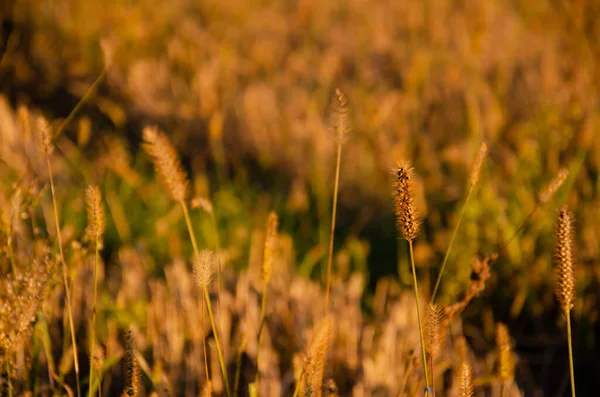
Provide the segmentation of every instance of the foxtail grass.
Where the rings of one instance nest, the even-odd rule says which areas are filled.
[[[345,136],[349,130],[348,116],[347,99],[340,89],[336,89],[333,105],[333,121],[337,144],[337,155],[335,177],[333,197],[332,212],[329,246],[327,268],[327,276],[325,298],[325,316],[327,316],[329,306],[331,282],[332,263],[337,206],[341,160],[342,146]]]
[[[138,397],[138,387],[140,372],[137,358],[135,338],[132,328],[129,328],[126,333],[125,340],[126,344],[125,367],[126,376],[125,383],[124,395],[134,397]]]
[[[86,205],[88,221],[88,225],[86,231],[86,236],[90,241],[94,243],[95,248],[93,276],[94,282],[92,314],[90,357],[91,361],[90,365],[89,382],[88,397],[91,397],[93,386],[93,371],[96,351],[95,346],[95,337],[97,310],[97,280],[100,248],[103,243],[103,235],[105,227],[105,216],[104,209],[102,205],[100,189],[96,186],[89,186],[86,190]]]
[[[186,224],[193,249],[196,263],[203,263],[192,225],[187,202],[188,189],[189,185],[186,173],[184,171],[176,151],[167,137],[164,133],[159,132],[157,128],[147,127],[143,130],[144,149],[151,157],[154,167],[160,178],[170,198],[179,203],[183,211]],[[214,318],[209,294],[208,293],[207,283],[203,283],[201,287],[215,340],[220,367],[225,385],[227,396],[231,396],[226,368],[219,340],[218,331]]]
[[[79,366],[77,345],[75,335],[71,303],[71,293],[69,285],[67,267],[64,256],[62,236],[59,219],[58,209],[55,191],[52,169],[50,161],[50,155],[53,150],[51,130],[46,120],[41,116],[38,120],[37,129],[42,151],[43,151],[48,171],[53,205],[54,218],[57,236],[57,240],[59,248],[59,256],[62,268],[62,274],[66,297],[66,303],[72,344],[74,365],[76,381],[76,391],[78,397],[81,395],[80,387]]]
[[[488,152],[488,147],[486,143],[482,141],[472,165],[469,178],[469,188],[464,202],[460,211],[458,220],[453,230],[449,244],[445,253],[444,257],[431,297],[430,302],[433,303],[441,283],[442,277],[449,258],[450,253],[454,243],[458,230],[463,218],[472,193],[479,180],[483,164]]]
[[[296,378],[297,382],[293,396],[295,397],[299,395],[303,396],[308,395],[318,397],[322,397],[322,392],[323,378],[328,349],[331,341],[333,329],[333,320],[331,316],[327,314],[323,319],[314,332],[312,339],[303,355],[304,359],[298,360],[301,366]]]
[[[258,391],[259,386],[260,370],[260,348],[262,335],[265,324],[266,317],[267,287],[272,274],[273,266],[277,248],[278,230],[278,225],[279,221],[276,212],[271,212],[268,216],[267,221],[263,257],[261,268],[261,278],[263,283],[263,287],[261,301],[260,326],[258,331],[257,342],[256,371],[254,384]]]
[[[514,369],[514,364],[512,356],[512,351],[509,332],[507,326],[502,323],[498,323],[496,329],[496,342],[498,354],[498,376],[501,386],[501,396],[504,397],[508,382],[512,380]]]
[[[464,362],[461,364],[460,383],[460,397],[474,397],[474,391],[471,366],[468,363]]]
[[[573,241],[572,218],[567,206],[565,205],[560,208],[556,227],[555,250],[554,256],[556,273],[556,284],[555,291],[561,310],[566,317],[568,338],[568,343],[570,376],[572,397],[576,397],[573,357],[571,322],[570,312],[573,306],[575,290],[574,265],[574,250]]]
[[[401,165],[396,169],[396,174],[394,198],[394,203],[397,227],[409,245],[409,252],[412,271],[414,292],[417,312],[419,333],[422,357],[422,361],[427,393],[429,395],[430,385],[426,362],[425,342],[424,341],[420,302],[414,257],[413,240],[418,236],[420,223],[417,214],[416,207],[414,201],[414,184],[412,170],[409,165]]]
[[[548,203],[557,192],[567,179],[569,173],[566,168],[561,168],[552,180],[545,185],[540,191],[535,204],[533,208],[521,223],[517,229],[512,235],[505,246],[506,250],[528,223],[542,206]]]
[[[443,312],[441,308],[434,304],[430,303],[427,306],[425,328],[425,350],[429,356],[429,366],[431,381],[431,387],[432,393],[435,397],[434,372],[434,360],[435,356],[439,350],[442,343],[442,318]]]

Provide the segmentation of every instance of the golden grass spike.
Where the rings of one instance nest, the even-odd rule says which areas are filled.
[[[275,252],[277,248],[278,230],[278,225],[279,221],[276,212],[271,212],[267,219],[267,224],[262,265],[261,268],[261,279],[267,284],[271,276],[273,264],[275,257]]]
[[[336,139],[339,139],[338,143],[342,143],[345,136],[350,130],[348,118],[349,111],[347,105],[347,98],[339,88],[336,88],[333,100],[332,107],[332,122],[336,135]]]
[[[498,322],[496,330],[496,342],[498,354],[498,376],[503,383],[512,379],[514,369],[514,365],[512,357],[510,336],[506,325]]]
[[[205,249],[199,252],[199,259],[194,259],[193,264],[193,274],[194,280],[197,284],[199,286],[204,288],[208,286],[212,280],[212,277],[214,270],[215,255],[213,251]]]
[[[52,135],[50,127],[47,120],[42,116],[37,117],[37,125],[38,139],[43,153],[47,155],[51,154],[53,150],[52,139]]]
[[[573,299],[575,291],[573,248],[573,236],[571,216],[567,206],[565,205],[560,208],[556,228],[555,251],[555,267],[557,276],[556,283],[556,295],[562,310],[565,314],[570,311],[573,305]]]
[[[439,350],[442,340],[441,327],[443,311],[438,305],[430,303],[427,305],[425,331],[425,350],[433,357]]]
[[[322,397],[323,378],[328,349],[331,341],[333,329],[333,320],[331,316],[327,314],[316,329],[315,332],[306,352],[306,361],[303,370],[303,375],[301,381],[305,384],[304,389],[306,394],[310,393],[311,396]]]
[[[460,387],[460,397],[473,397],[474,395],[472,372],[471,366],[468,363],[464,362],[461,364]]]
[[[187,176],[182,167],[177,153],[166,135],[158,130],[156,127],[145,127],[143,131],[143,148],[148,153],[152,160],[156,171],[159,175],[169,195],[173,200],[180,201],[185,200],[187,196],[188,186]]]
[[[559,210],[558,221],[556,227],[555,252],[555,266],[557,275],[555,291],[558,300],[562,311],[566,318],[567,324],[570,375],[572,396],[576,397],[573,357],[571,322],[570,312],[573,306],[575,290],[574,265],[574,252],[572,222],[572,216],[565,204]]]
[[[554,195],[562,185],[565,181],[568,176],[568,170],[565,168],[561,168],[556,176],[541,190],[539,195],[538,200],[540,204],[544,204],[548,202]]]
[[[482,142],[479,148],[476,156],[472,165],[470,174],[469,179],[469,184],[471,188],[476,185],[479,179],[483,163],[487,155],[488,151],[488,147],[486,143]]]
[[[394,196],[395,202],[395,210],[397,225],[403,236],[408,241],[412,241],[418,236],[420,223],[414,202],[413,172],[409,165],[400,165],[396,171],[395,192]]]
[[[90,185],[86,190],[86,207],[88,220],[88,224],[85,233],[87,238],[91,241],[98,240],[98,245],[102,246],[103,235],[105,227],[105,213],[102,204],[100,189],[96,186]]]
[[[139,367],[136,356],[136,350],[135,337],[132,328],[129,328],[126,333],[125,341],[126,343],[126,377],[124,394],[134,397],[138,395]]]

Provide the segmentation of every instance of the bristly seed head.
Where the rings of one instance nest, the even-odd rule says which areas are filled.
[[[85,232],[86,238],[90,241],[97,241],[98,246],[101,247],[103,242],[103,235],[105,227],[105,216],[104,209],[102,205],[101,193],[99,187],[91,185],[86,189],[86,205],[88,221],[88,225]]]
[[[433,357],[439,350],[443,338],[441,333],[442,329],[441,325],[442,321],[443,312],[441,308],[435,304],[429,303],[427,307],[425,330],[425,350]]]
[[[343,143],[344,137],[350,130],[348,119],[348,114],[347,99],[346,97],[339,88],[336,88],[333,100],[332,107],[332,112],[331,117],[333,126],[336,134],[336,138],[339,144]]]
[[[408,241],[413,241],[417,236],[419,232],[420,221],[417,216],[416,207],[414,203],[414,193],[412,169],[406,165],[401,165],[396,169],[395,191],[394,195],[396,219],[398,228],[401,232],[404,238]]]
[[[557,278],[555,291],[562,310],[565,314],[572,309],[575,290],[574,267],[574,261],[573,256],[574,252],[573,243],[573,236],[571,216],[567,206],[565,205],[560,208],[559,212],[558,221],[556,226],[555,249],[554,259]]]
[[[134,397],[138,395],[139,366],[137,362],[135,338],[132,328],[129,328],[126,333],[125,339],[126,345],[126,372],[127,376],[125,382],[125,387],[124,394]]]
[[[194,279],[198,286],[205,288],[209,285],[212,279],[215,258],[215,254],[212,250],[205,249],[199,252],[199,259],[194,259],[193,264],[193,273]]]
[[[562,185],[565,181],[568,176],[568,170],[565,168],[561,168],[558,173],[540,192],[538,200],[540,204],[544,204],[548,202],[554,195]]]
[[[278,217],[275,212],[271,212],[267,219],[267,223],[263,259],[261,270],[261,278],[266,284],[269,280],[272,272],[277,247],[278,237]]]
[[[461,365],[460,388],[460,397],[473,397],[474,395],[472,375],[472,371],[471,367],[468,363],[464,362]]]
[[[511,350],[511,344],[510,337],[507,326],[502,323],[498,323],[496,330],[496,342],[498,354],[498,376],[503,381],[508,381],[513,377],[514,365]]]
[[[150,156],[154,164],[155,168],[167,190],[167,192],[172,199],[177,201],[181,201],[186,199],[188,187],[188,181],[176,151],[167,137],[164,133],[160,132],[154,127],[146,127],[143,131],[143,148]]]
[[[52,134],[51,129],[47,120],[42,116],[37,117],[37,126],[38,138],[40,146],[42,152],[47,155],[51,154],[53,150],[52,139]]]
[[[469,180],[470,186],[472,187],[476,185],[478,181],[480,176],[483,163],[487,155],[488,151],[488,147],[486,143],[482,142],[479,148],[471,169]]]

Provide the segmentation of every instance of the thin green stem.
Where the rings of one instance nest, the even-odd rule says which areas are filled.
[[[256,365],[256,369],[255,382],[257,389],[258,387],[259,377],[260,373],[259,364],[260,352],[260,348],[262,333],[264,327],[266,314],[266,302],[267,282],[264,282],[263,285],[262,297],[261,301],[261,305],[260,324],[257,339],[257,348]]]
[[[460,211],[459,218],[455,226],[451,236],[450,242],[446,251],[437,279],[430,301],[433,303],[439,288],[444,271],[452,248],[457,234],[457,232],[461,223],[472,192],[475,185],[471,185],[468,192],[464,202]]]
[[[216,345],[218,357],[224,382],[225,384],[227,396],[231,397],[226,368],[225,365],[220,345],[218,334],[216,330],[216,325],[214,319],[210,302],[210,298],[206,286],[202,287],[204,293],[206,306],[213,331]]]
[[[95,249],[95,255],[93,276],[94,280],[94,288],[92,316],[91,337],[90,360],[89,382],[88,397],[91,397],[91,395],[93,384],[92,379],[94,362],[95,348],[95,329],[97,310],[96,301],[97,303],[97,271],[99,259],[99,244],[98,237],[96,234]]]
[[[65,289],[69,323],[73,350],[73,355],[76,379],[77,395],[79,397],[80,393],[79,365],[78,358],[77,346],[76,342],[71,305],[71,297],[68,279],[68,275],[66,263],[64,257],[62,238],[59,221],[58,210],[51,166],[49,159],[48,152],[46,151],[45,156],[49,174],[52,199],[53,203],[55,224],[57,233],[57,237],[59,249],[60,259],[62,266],[63,281]]]
[[[567,327],[568,335],[568,341],[569,359],[570,371],[571,385],[572,397],[576,397],[575,388],[574,366],[573,359],[572,335],[571,327],[570,310],[566,310]]]
[[[427,391],[429,387],[429,380],[426,362],[426,354],[424,344],[423,331],[422,326],[420,305],[420,301],[418,289],[418,284],[416,274],[416,270],[415,266],[414,259],[413,245],[412,240],[408,240],[409,244],[410,254],[410,258],[412,270],[414,289],[416,304],[420,341],[422,357],[422,361]]]
[[[5,363],[5,368],[7,380],[8,395],[9,397],[13,397],[13,390],[11,377],[10,372],[10,359],[7,359]]]
[[[106,73],[106,68],[105,66],[95,80],[82,97],[74,107],[69,114],[63,121],[56,130],[55,137],[59,136],[81,108],[86,101],[90,98],[102,80]]]
[[[217,329],[212,311],[208,290],[204,284],[202,288],[209,317],[216,344],[219,361],[228,397],[231,397],[226,368],[221,350]],[[196,259],[200,263],[200,255],[196,240],[192,226],[187,203],[183,200],[179,200],[183,210],[186,223]]]
[[[503,380],[501,380],[501,392],[500,390],[501,397],[505,397],[506,386],[506,382]]]
[[[336,221],[337,204],[337,200],[339,185],[339,180],[341,160],[342,142],[341,131],[339,137],[337,154],[336,171],[335,177],[333,198],[332,217],[331,223],[329,247],[327,269],[326,295],[325,298],[325,317],[328,313],[330,293],[331,275],[334,240],[335,225]]]
[[[207,385],[210,381],[209,370],[207,355],[206,338],[204,336],[204,308],[205,302],[204,304],[205,297],[204,299],[204,294],[202,294],[201,313],[201,330],[203,338],[203,348],[204,362],[206,377]]]

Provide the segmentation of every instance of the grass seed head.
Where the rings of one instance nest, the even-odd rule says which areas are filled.
[[[406,240],[411,241],[415,239],[419,232],[420,221],[419,221],[414,200],[414,178],[412,170],[409,165],[401,165],[396,169],[395,176],[395,190],[394,195],[397,226]]]
[[[554,195],[563,184],[568,176],[568,170],[565,168],[561,168],[558,173],[540,192],[538,199],[539,203],[544,204],[548,202]]]
[[[214,263],[216,259],[213,251],[207,249],[200,251],[198,260],[195,258],[193,262],[193,273],[194,279],[198,286],[205,288],[209,285],[212,280],[213,272],[215,267]]]
[[[473,397],[474,395],[472,375],[472,371],[471,367],[468,363],[464,362],[461,364],[460,387],[460,397]]]
[[[187,176],[183,169],[177,153],[167,136],[155,127],[146,127],[143,131],[143,148],[150,155],[156,171],[159,175],[169,195],[173,200],[180,201],[185,200],[187,196],[188,186]]]
[[[262,266],[261,267],[261,277],[264,283],[269,281],[271,275],[277,247],[278,233],[278,217],[275,212],[271,212],[267,219],[265,242],[264,249]]]
[[[478,181],[480,176],[483,163],[487,155],[488,151],[488,147],[486,143],[482,142],[479,148],[476,156],[472,165],[469,180],[470,186],[472,187],[476,185]]]
[[[135,338],[132,328],[129,328],[126,333],[125,337],[126,347],[126,370],[125,389],[124,394],[128,396],[138,396],[139,367],[137,362]]]
[[[88,221],[88,225],[85,233],[86,237],[89,241],[97,241],[98,246],[102,247],[103,235],[105,228],[105,214],[102,202],[101,193],[99,187],[91,185],[86,190],[86,205]]]
[[[496,329],[496,342],[498,354],[498,375],[501,381],[507,381],[511,379],[514,371],[514,367],[510,337],[507,326],[502,323],[498,323]]]
[[[572,217],[566,205],[560,208],[556,227],[555,248],[555,252],[554,257],[556,273],[556,285],[555,289],[556,295],[562,310],[566,313],[572,309],[575,290],[573,247]]]

